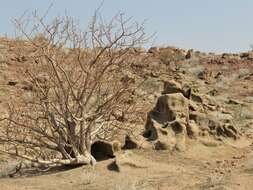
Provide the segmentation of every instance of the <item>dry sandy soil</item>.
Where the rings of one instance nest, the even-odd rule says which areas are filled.
[[[133,159],[134,164],[130,161],[123,164],[120,168],[116,168],[113,164],[114,160],[108,160],[99,162],[95,167],[83,167],[71,170],[38,176],[15,178],[17,179],[1,179],[1,189],[17,190],[34,189],[92,189],[96,190],[103,189],[121,190],[134,189],[167,190],[179,189],[186,190],[225,189],[223,190],[235,189],[250,190],[253,184],[252,180],[253,176],[253,162],[252,147],[246,148],[233,148],[225,146],[213,147],[206,147],[196,143],[190,150],[183,153],[178,153],[172,154],[168,152],[164,151],[155,152],[136,150],[130,154],[130,159]],[[138,162],[136,165],[136,159]]]
[[[144,149],[136,149],[119,152],[115,158],[98,162],[96,166],[85,166],[73,169],[67,169],[34,174],[27,174],[13,178],[0,178],[0,189],[7,190],[67,190],[71,189],[80,190],[137,190],[141,189],[148,190],[251,190],[253,186],[253,65],[252,52],[244,55],[234,55],[226,54],[222,55],[204,54],[197,52],[186,55],[187,51],[170,48],[166,48],[161,50],[155,49],[147,53],[149,57],[145,63],[136,63],[133,74],[148,78],[147,83],[140,89],[146,95],[147,111],[153,107],[163,87],[163,81],[172,79],[196,87],[200,93],[205,94],[211,93],[212,98],[219,103],[231,113],[241,137],[236,140],[225,138],[220,141],[211,138],[211,143],[207,143],[204,137],[200,139],[186,139],[187,146],[185,151],[176,151]],[[13,98],[17,103],[24,94],[29,95],[29,89],[25,77],[21,73],[32,64],[27,59],[21,60],[16,59],[10,44],[7,46],[3,38],[2,46],[0,50],[0,96],[0,114],[4,115],[6,111],[6,102]],[[0,159],[5,160],[5,156],[0,154]],[[223,102],[231,102],[227,104]]]

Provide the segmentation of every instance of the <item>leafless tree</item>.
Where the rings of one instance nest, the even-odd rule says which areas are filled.
[[[126,18],[123,13],[119,13],[108,22],[104,21],[97,11],[93,17],[86,31],[82,31],[76,22],[68,16],[55,18],[50,24],[46,24],[44,16],[39,16],[36,12],[27,20],[24,16],[14,21],[23,38],[30,46],[32,50],[29,56],[34,65],[33,69],[28,69],[26,73],[29,77],[33,85],[30,98],[18,107],[10,104],[8,117],[2,118],[0,141],[3,147],[0,151],[47,166],[62,164],[92,164],[96,161],[91,154],[91,145],[97,139],[109,139],[122,125],[128,114],[134,114],[135,109],[130,103],[136,84],[126,75],[129,68],[128,58],[135,47],[139,47],[148,40],[145,34],[143,24],[133,23],[131,18]]]

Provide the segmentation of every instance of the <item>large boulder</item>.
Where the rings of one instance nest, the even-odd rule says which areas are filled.
[[[155,107],[148,115],[146,126],[145,137],[150,141],[154,143],[155,149],[167,149],[171,150],[176,149],[181,151],[185,150],[185,143],[187,132],[187,125],[189,113],[189,104],[188,99],[184,97],[182,93],[176,93],[172,94],[166,94],[159,97],[157,103]]]
[[[175,150],[184,151],[186,147],[187,138],[196,139],[210,138],[223,141],[224,138],[238,139],[240,135],[237,129],[233,124],[232,119],[232,115],[227,113],[223,113],[221,107],[214,98],[206,94],[201,94],[192,90],[191,88],[183,88],[180,83],[173,80],[171,80],[164,83],[164,89],[161,96],[159,97],[155,106],[148,114],[144,135],[153,145],[154,148],[158,150]],[[189,89],[191,90],[184,90]]]
[[[171,81],[165,81],[164,84],[164,89],[162,93],[163,94],[168,94],[177,93],[181,93],[183,92],[181,84],[173,80],[169,80]]]
[[[166,94],[181,93],[187,98],[189,99],[191,95],[191,88],[188,86],[183,86],[178,82],[174,80],[167,80],[169,81],[164,81],[163,89],[162,94]]]
[[[189,113],[189,103],[188,99],[183,96],[183,94],[179,93],[176,93],[172,94],[166,94],[159,97],[155,107],[150,114],[151,114],[154,119],[161,122],[168,122],[172,121],[176,119],[181,119],[185,121],[188,117]]]

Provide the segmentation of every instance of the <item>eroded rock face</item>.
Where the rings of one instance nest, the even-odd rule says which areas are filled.
[[[148,120],[147,120],[145,136],[154,143],[155,149],[165,149],[174,150],[172,149],[185,150],[185,137],[187,133],[187,129],[186,129],[188,118],[189,112],[189,108],[188,99],[185,98],[182,93],[176,93],[172,94],[166,94],[159,97],[157,103],[155,107],[148,115]]]
[[[159,97],[157,103],[155,107],[150,114],[153,116],[151,117],[156,119],[154,120],[160,121],[160,123],[166,122],[170,122],[175,120],[178,119],[186,120],[187,116],[188,118],[189,112],[188,114],[189,109],[188,99],[187,99],[180,93],[175,93],[173,94],[166,94]]]
[[[190,114],[190,121],[194,121],[199,127],[199,131],[201,131],[202,136],[204,136],[208,134],[213,136],[216,139],[222,140],[222,138],[232,138],[235,140],[239,138],[241,136],[236,128],[236,127],[231,124],[231,120],[226,116],[221,116],[225,114],[220,114],[220,116],[219,117],[215,117],[215,115],[197,112],[193,112],[191,113]]]
[[[187,97],[184,88],[181,84],[173,80],[171,81],[165,82],[162,94],[158,99],[156,104],[152,111],[149,112],[146,124],[146,129],[144,136],[153,144],[154,148],[158,150],[165,149],[172,150],[176,149],[182,151],[186,149],[186,144],[187,138],[197,139],[208,136],[218,140],[222,140],[222,138],[230,138],[236,140],[240,136],[235,126],[233,126],[231,120],[232,120],[231,115],[222,113],[220,106],[215,101],[215,100],[208,95],[204,95],[195,93],[187,93]]]

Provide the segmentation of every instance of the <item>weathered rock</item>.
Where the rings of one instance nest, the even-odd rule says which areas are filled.
[[[208,70],[203,70],[205,71],[200,71],[202,72],[198,73],[197,77],[202,80],[207,80],[208,78],[208,74],[210,74],[206,71]]]
[[[136,88],[135,94],[139,96],[145,96],[155,94],[157,94],[162,91],[162,83],[163,85],[162,81],[159,80],[155,78],[149,78],[143,82],[137,90]]]
[[[206,94],[213,96],[217,96],[219,92],[215,89],[211,90]]]
[[[206,54],[199,51],[194,51],[193,49],[189,49],[186,54],[185,59],[198,59],[206,56]]]
[[[215,114],[212,113],[208,114],[196,112],[191,112],[190,115],[190,120],[194,120],[197,125],[198,125],[200,130],[205,131],[207,131],[209,134],[214,136],[215,137],[226,137],[236,139],[240,138],[239,137],[238,130],[232,125],[230,123],[230,119],[227,115],[229,114],[222,114],[221,112],[221,116],[217,117],[217,115],[215,118]]]
[[[176,119],[180,119],[185,121],[188,119],[189,111],[189,101],[180,93],[176,93],[174,94],[169,94],[163,95],[160,97],[158,99],[157,103],[155,107],[150,114],[152,115],[152,119],[153,118],[161,123],[168,122],[172,121]]]
[[[173,150],[176,145],[176,138],[173,134],[172,128],[164,128],[166,129],[160,128],[162,127],[156,124],[158,123],[155,123],[154,126],[155,127],[153,131],[155,131],[157,138],[154,142],[154,148],[157,150]]]
[[[124,147],[123,145],[122,150],[137,149],[152,149],[152,145],[146,141],[146,139],[141,135],[135,136],[135,137],[127,135],[125,138]]]
[[[187,134],[187,130],[186,128],[188,119],[189,111],[188,99],[184,97],[182,93],[177,93],[173,94],[168,94],[160,96],[155,107],[148,115],[146,126],[145,136],[148,140],[153,142],[155,149],[161,150],[162,149],[167,149],[171,150],[176,149],[181,151],[185,150],[185,143]]]
[[[177,61],[181,61],[185,59],[185,51],[181,49],[173,47],[151,47],[148,51],[148,53],[152,54],[152,55],[160,60],[160,63],[167,65]]]
[[[251,51],[249,52],[245,52],[240,54],[240,56],[242,59],[253,60],[253,52]]]
[[[207,94],[201,94],[193,92],[192,91],[190,98],[191,101],[208,109],[212,109],[214,110],[219,106],[217,102],[216,100],[215,102],[215,99]]]
[[[196,124],[203,130],[208,130],[209,119],[208,119],[206,114],[200,112],[194,111],[189,114],[189,119],[195,121]]]
[[[153,54],[159,52],[159,47],[151,47],[150,49],[149,47],[148,53],[152,53]]]
[[[176,120],[170,123],[166,124],[161,124],[157,122],[154,120],[150,119],[147,123],[146,128],[146,132],[145,137],[147,137],[149,141],[153,143],[155,149],[158,150],[171,150],[175,149],[180,150],[185,150],[185,142],[186,126],[182,121],[178,121]]]
[[[236,128],[233,125],[229,124],[224,124],[224,125],[217,127],[216,132],[217,130],[217,135],[220,136],[233,138],[235,140],[239,138],[239,135]]]
[[[14,86],[19,83],[16,81],[10,81],[6,84],[10,86]]]
[[[189,120],[189,122],[187,128],[187,133],[189,137],[194,138],[196,139],[199,135],[200,130],[199,127],[194,120]]]
[[[203,106],[201,105],[199,105],[195,102],[191,100],[189,100],[189,110],[192,111],[204,112]]]
[[[188,99],[190,98],[191,94],[191,88],[188,86],[182,86],[181,84],[174,80],[170,80],[168,81],[164,81],[163,91],[162,94],[166,94],[181,93]]]
[[[230,104],[239,105],[243,105],[243,103],[238,100],[232,99],[228,99],[230,100],[226,103]]]
[[[202,103],[204,102],[203,98],[200,94],[196,93],[191,93],[190,99],[194,102],[199,103],[203,104]]]
[[[186,55],[185,58],[187,59],[191,59],[193,55],[193,49],[189,49],[191,50],[188,50]]]
[[[162,93],[163,94],[168,94],[177,93],[181,93],[183,92],[181,84],[173,80],[169,80],[171,81],[165,81],[164,84],[164,89]]]
[[[177,120],[176,120],[171,123],[170,124],[168,127],[171,127],[175,135],[176,139],[176,141],[175,148],[180,151],[184,151],[186,148],[186,138],[187,134],[186,125],[183,121]]]

